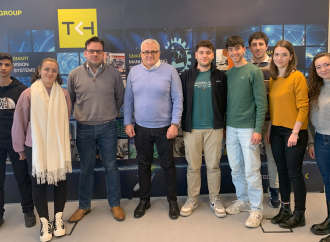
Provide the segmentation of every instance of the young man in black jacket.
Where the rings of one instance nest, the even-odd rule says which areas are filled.
[[[18,99],[21,94],[27,87],[20,82],[16,78],[9,76],[14,67],[13,64],[13,59],[11,55],[6,53],[0,53],[0,227],[4,222],[3,216],[4,214],[4,185],[6,173],[6,162],[7,154],[9,154],[15,177],[18,183],[18,187],[21,195],[21,203],[24,215],[25,223],[25,227],[33,227],[36,223],[36,219],[34,213],[34,206],[32,198],[32,192],[31,179],[28,170],[27,160],[19,160],[19,154],[14,151],[12,145],[11,131],[13,120],[13,116]]]
[[[202,164],[202,153],[204,149],[205,162],[207,169],[207,176],[210,202],[210,206],[212,210],[217,217],[226,217],[226,212],[219,197],[221,174],[219,165],[222,152],[223,129],[225,125],[225,117],[227,102],[227,84],[226,75],[215,67],[212,62],[214,58],[214,47],[211,41],[207,40],[202,40],[196,44],[196,48],[195,57],[197,61],[192,68],[182,73],[181,78],[183,90],[184,101],[183,105],[182,126],[186,157],[188,164],[187,174],[188,192],[188,198],[180,213],[183,216],[189,216],[198,205],[198,196],[200,192],[201,182],[201,176],[200,171]]]

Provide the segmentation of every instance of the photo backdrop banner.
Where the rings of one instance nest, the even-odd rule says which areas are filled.
[[[161,60],[174,66],[180,74],[195,64],[194,47],[199,40],[209,39],[214,43],[216,50],[215,63],[219,69],[226,70],[228,65],[227,57],[222,55],[226,39],[232,35],[240,35],[248,46],[248,38],[254,31],[263,31],[269,36],[269,47],[267,53],[271,55],[273,47],[278,40],[283,39],[289,40],[294,45],[298,58],[298,70],[307,75],[313,57],[318,53],[327,51],[328,35],[329,3],[324,0],[279,0],[275,1],[267,0],[206,0],[202,1],[194,0],[143,0],[139,1],[129,0],[108,0],[80,1],[76,0],[66,1],[62,0],[52,1],[35,0],[23,1],[14,0],[2,2],[0,8],[0,52],[9,52],[14,58],[14,68],[12,75],[28,86],[30,78],[35,69],[43,58],[50,57],[58,59],[61,75],[66,84],[68,75],[72,70],[85,62],[84,51],[84,43],[90,37],[96,35],[105,40],[105,62],[117,68],[121,73],[125,84],[130,68],[141,63],[140,50],[141,41],[148,38],[155,38],[160,44]],[[139,196],[139,187],[137,173],[136,151],[133,139],[128,139],[124,131],[122,108],[117,119],[118,142],[117,157],[121,178],[122,196],[128,198]],[[184,157],[184,145],[181,132],[175,141],[174,153],[177,169],[178,195],[186,195],[187,184],[186,179],[187,162]],[[68,175],[69,185],[68,199],[77,200],[79,177],[79,155],[75,146],[76,128],[76,121],[72,120],[70,124],[73,169],[73,173]],[[323,191],[323,182],[315,161],[306,154],[303,169],[308,191]],[[163,174],[159,165],[156,146],[154,152],[154,163],[152,167],[152,196],[165,196],[165,189]],[[96,157],[94,198],[106,198],[104,172],[101,161],[102,157],[97,150]],[[20,198],[9,159],[6,166],[6,202],[19,202]],[[224,149],[220,164],[222,172],[221,193],[234,192],[226,153],[224,140]],[[264,190],[268,188],[268,173],[265,152],[262,147],[262,164],[261,168]],[[206,182],[205,165],[202,165],[202,186],[201,193],[208,193]],[[252,55],[247,47],[245,58],[251,61]]]

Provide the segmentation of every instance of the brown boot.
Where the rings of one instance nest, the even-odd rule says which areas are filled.
[[[115,207],[112,207],[111,210],[112,214],[113,213],[114,218],[118,221],[123,221],[125,218],[125,213],[121,207],[119,206]]]
[[[85,209],[77,209],[73,215],[69,218],[69,222],[72,223],[74,223],[79,221],[84,217],[82,216],[86,215],[91,212],[91,209],[83,210]]]

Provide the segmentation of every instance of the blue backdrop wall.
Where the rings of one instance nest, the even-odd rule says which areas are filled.
[[[327,50],[328,42],[328,30],[329,2],[322,0],[279,0],[275,1],[269,0],[206,0],[202,1],[194,0],[139,0],[98,0],[90,1],[66,0],[49,1],[37,0],[21,1],[16,0],[2,2],[0,8],[0,52],[8,52],[13,55],[15,68],[12,74],[28,86],[31,75],[43,58],[52,57],[58,60],[62,77],[66,81],[70,71],[84,62],[83,44],[90,36],[97,35],[105,40],[105,62],[117,68],[122,74],[124,82],[131,67],[140,63],[140,43],[147,38],[156,38],[161,46],[161,60],[171,64],[181,73],[194,63],[194,44],[203,39],[209,39],[214,43],[216,50],[215,64],[221,69],[227,69],[227,59],[222,54],[225,40],[230,36],[236,34],[242,36],[247,46],[248,37],[255,31],[264,31],[270,38],[268,53],[271,54],[272,47],[279,39],[286,39],[293,43],[298,56],[298,69],[307,76],[309,66],[314,55]],[[122,196],[130,198],[139,195],[135,143],[125,135],[121,111],[117,120],[118,140],[117,158],[121,176]],[[174,153],[177,169],[178,195],[186,195],[186,161],[184,157],[184,146],[181,133],[176,139]],[[322,179],[315,162],[306,154],[303,169],[307,185],[308,191],[323,191]],[[79,156],[73,139],[72,148],[73,173],[68,175],[69,187],[68,199],[77,199],[79,178]],[[152,172],[152,196],[165,196],[165,191],[163,175],[159,165],[156,147]],[[94,198],[106,198],[104,171],[101,164],[102,157],[97,153],[96,158]],[[9,160],[6,166],[6,202],[19,202],[20,198]],[[220,165],[222,172],[222,181],[221,192],[234,192],[227,159],[224,140],[224,149]],[[264,189],[268,188],[268,178],[265,153],[262,148],[262,173]],[[207,193],[205,166],[202,166],[202,186],[201,193]],[[73,119],[69,125],[74,140],[76,123]],[[247,60],[251,60],[251,52],[247,49],[245,56]]]

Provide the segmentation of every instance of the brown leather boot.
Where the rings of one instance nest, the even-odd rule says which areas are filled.
[[[86,215],[91,212],[91,209],[83,210],[85,209],[77,209],[73,215],[69,218],[69,222],[72,223],[74,223],[79,221],[84,217],[82,216]]]
[[[111,210],[112,214],[113,213],[114,218],[118,221],[123,221],[125,218],[125,213],[121,207],[119,206],[115,207],[112,207]]]

